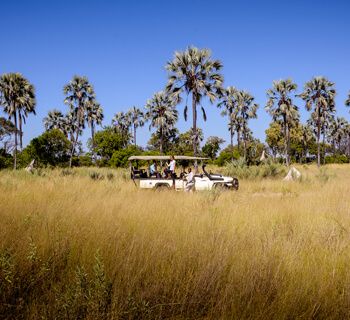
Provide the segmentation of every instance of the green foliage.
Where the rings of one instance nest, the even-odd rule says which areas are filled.
[[[325,162],[326,164],[337,163],[341,164],[344,163],[349,163],[349,157],[345,155],[342,155],[337,154],[330,156],[326,156],[325,158]]]
[[[197,135],[195,136],[193,132],[193,131],[192,127],[191,129],[183,133],[179,134],[177,141],[177,142],[170,151],[171,152],[175,154],[191,156],[193,156],[193,139],[197,138],[197,149],[195,150],[199,150],[200,142],[203,141],[203,131],[199,128],[197,128]]]
[[[8,168],[12,166],[13,164],[13,158],[10,154],[6,153],[4,149],[0,149],[0,169]]]
[[[34,159],[36,160],[38,165],[46,166],[49,165],[54,166],[66,164],[69,159],[69,155],[71,147],[71,144],[65,136],[61,131],[57,129],[53,129],[45,132],[41,135],[31,140],[30,144],[27,146],[19,156],[19,162],[22,167],[28,165],[31,160]]]
[[[135,146],[129,146],[125,148],[114,152],[112,157],[109,162],[110,166],[115,167],[127,167],[128,165],[128,158],[133,155],[139,155],[143,152],[142,151],[139,147]]]
[[[315,139],[312,134],[309,127],[299,124],[291,128],[290,133],[290,152],[291,160],[298,162],[306,162],[306,155],[315,155],[317,152],[317,145]],[[271,122],[269,128],[265,131],[266,135],[266,141],[272,154],[275,158],[284,153],[285,144],[285,140],[283,136],[283,132],[282,127],[280,123],[276,121]]]
[[[213,160],[215,159],[218,152],[220,148],[220,145],[226,141],[216,136],[212,136],[208,138],[206,143],[205,144],[202,149],[202,152],[204,156],[209,158]]]
[[[102,130],[97,132],[94,137],[94,149],[97,155],[101,157],[105,160],[108,161],[111,159],[114,152],[121,150],[126,143],[125,137],[119,131],[111,127],[107,127]],[[89,145],[91,148],[91,141],[89,141]]]
[[[176,144],[177,146],[179,140],[178,133],[179,135],[178,129],[174,128],[171,128],[166,131],[162,136],[163,142],[162,150],[164,154],[170,153]],[[151,136],[151,137],[147,144],[147,149],[148,149],[153,152],[156,152],[156,154],[160,154],[160,150],[161,136],[160,130],[156,130]]]
[[[215,161],[215,164],[219,166],[223,166],[228,162],[239,159],[240,155],[239,151],[237,146],[234,146],[232,150],[231,146],[229,146],[227,147],[221,151],[218,157]]]
[[[281,164],[273,162],[268,162],[258,166],[256,165],[248,166],[244,158],[238,158],[240,159],[227,163],[223,171],[224,174],[230,176],[242,179],[255,179],[271,177],[281,177],[285,176],[286,172],[286,167]]]
[[[265,130],[266,138],[266,142],[272,152],[273,156],[275,156],[278,154],[282,154],[285,142],[282,134],[282,130],[281,126],[278,122],[274,121],[272,123],[271,121],[269,128]]]
[[[260,158],[262,153],[266,148],[264,144],[257,139],[250,138],[246,144],[246,158],[245,162],[249,165],[256,165],[260,163]],[[219,166],[224,166],[227,162],[231,162],[233,160],[237,160],[241,157],[244,157],[244,150],[243,146],[238,147],[237,145],[233,147],[229,146],[227,148],[223,149],[214,163]]]
[[[92,161],[91,157],[88,153],[87,155],[82,155],[73,157],[72,160],[72,166],[79,167],[87,167],[92,166],[94,165]]]
[[[1,142],[5,143],[2,141],[6,138],[8,138],[16,132],[16,129],[14,125],[11,121],[4,118],[5,117],[0,117],[0,142]]]

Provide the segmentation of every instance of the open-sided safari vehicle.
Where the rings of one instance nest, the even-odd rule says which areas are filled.
[[[207,166],[202,162],[208,159],[207,158],[186,156],[174,156],[176,161],[176,171],[182,170],[181,173],[176,173],[173,177],[164,175],[163,169],[166,167],[166,162],[170,160],[171,156],[133,156],[129,157],[129,163],[131,178],[140,188],[149,189],[171,189],[175,180],[175,190],[185,190],[187,182],[185,168],[198,161],[202,163],[202,173],[195,172],[194,177],[194,189],[198,191],[217,189],[238,190],[239,186],[238,178],[224,176],[219,174],[208,173],[205,168]],[[151,163],[157,163],[157,167],[161,169],[155,174],[150,174],[150,167]],[[140,168],[140,163],[145,165],[147,169]]]

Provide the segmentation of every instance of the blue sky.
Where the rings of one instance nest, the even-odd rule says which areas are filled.
[[[57,108],[65,112],[67,108],[63,103],[63,87],[75,74],[87,76],[95,88],[98,101],[103,105],[105,116],[104,125],[110,124],[113,115],[134,105],[142,107],[154,93],[163,89],[168,78],[164,67],[167,61],[171,59],[175,50],[183,50],[189,45],[211,48],[213,57],[222,60],[225,86],[232,85],[252,92],[260,106],[257,120],[252,120],[250,125],[256,137],[264,140],[264,132],[271,120],[264,108],[266,101],[266,91],[275,79],[290,77],[298,84],[300,93],[304,83],[314,76],[323,75],[336,83],[337,95],[337,114],[350,119],[349,113],[343,104],[350,87],[350,18],[350,1],[335,0],[331,1],[318,0],[270,1],[247,0],[223,1],[192,0],[166,1],[91,1],[2,1],[0,5],[1,13],[0,25],[1,29],[0,74],[7,72],[21,72],[35,85],[37,98],[37,116],[30,116],[24,129],[24,143],[43,132],[42,119],[50,109]],[[209,121],[199,120],[199,125],[204,131],[205,137],[217,135],[229,140],[226,122],[215,105],[204,103]],[[150,135],[148,126],[139,130],[138,142],[145,147]],[[189,129],[192,123],[183,121],[183,105],[179,105],[180,119],[178,126],[181,132]],[[295,103],[300,106],[303,122],[309,117],[302,103],[298,98]],[[85,130],[84,141],[89,135],[89,131]]]

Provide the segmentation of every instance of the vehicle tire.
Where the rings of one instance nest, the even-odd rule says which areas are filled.
[[[156,185],[155,190],[158,191],[165,191],[170,190],[170,187],[166,184],[158,184],[160,185]]]
[[[239,182],[237,178],[233,178],[233,189],[237,191],[239,188]]]

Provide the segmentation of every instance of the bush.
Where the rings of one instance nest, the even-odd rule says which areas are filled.
[[[327,164],[338,163],[340,164],[345,163],[349,163],[349,158],[345,155],[333,155],[331,156],[326,156],[325,159],[325,163]]]
[[[112,157],[110,161],[109,162],[110,166],[115,167],[127,167],[128,165],[128,158],[133,155],[140,155],[142,152],[140,148],[136,146],[129,146],[124,149],[120,150],[114,152]]]
[[[86,167],[93,166],[93,161],[92,163],[91,155],[82,155],[74,157],[73,157],[72,161],[72,165],[78,167]]]
[[[29,145],[20,153],[18,155],[18,162],[20,167],[24,167],[28,165],[32,159],[36,159],[36,164],[40,166],[46,166],[50,165],[53,166],[64,165],[68,163],[71,143],[61,131],[57,129],[53,129],[45,132],[41,135],[31,140]]]
[[[240,158],[240,154],[239,153],[238,148],[234,148],[233,152],[232,153],[231,148],[230,146],[221,151],[217,159],[215,160],[215,164],[219,166],[224,166],[226,163],[231,162],[233,156],[234,161]]]
[[[96,133],[94,139],[94,149],[96,154],[107,161],[109,161],[117,150],[122,150],[123,146],[126,144],[125,137],[122,136],[120,132],[116,131],[115,128],[107,127],[102,130],[97,132]],[[91,141],[90,139],[88,143],[90,148],[92,148]]]
[[[258,165],[248,166],[242,157],[240,159],[227,163],[223,171],[224,174],[229,176],[236,177],[242,179],[251,179],[273,177],[282,177],[286,175],[287,171],[286,167],[280,164],[272,162],[268,162],[264,164],[257,166]]]
[[[6,153],[3,149],[0,149],[0,169],[8,168],[13,166],[13,158],[10,154]]]

